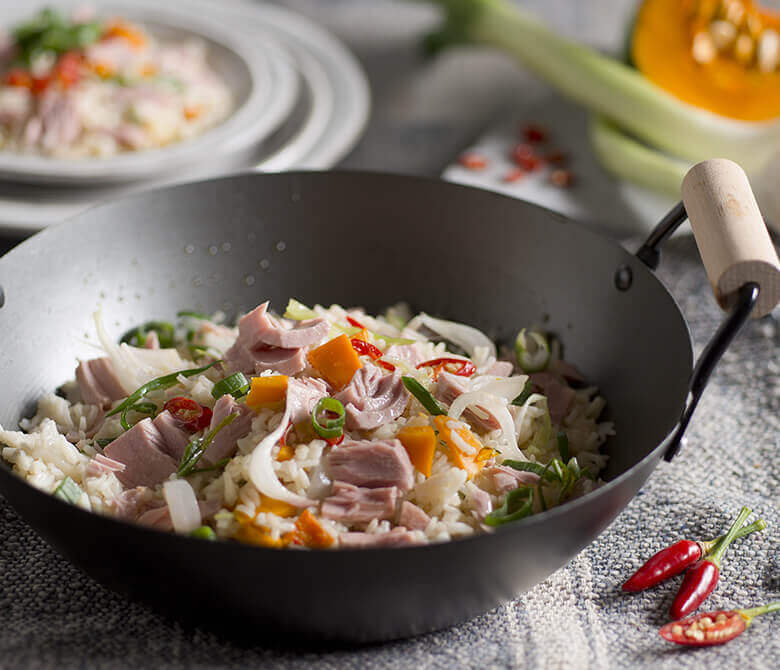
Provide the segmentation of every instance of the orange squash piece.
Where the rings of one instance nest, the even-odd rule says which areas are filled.
[[[236,539],[245,543],[260,546],[275,548],[282,548],[289,542],[281,538],[277,539],[272,538],[271,534],[267,529],[249,524],[242,524],[236,534]]]
[[[430,477],[433,459],[437,442],[435,432],[432,427],[426,425],[424,426],[407,426],[400,430],[397,436],[403,446],[409,455],[410,460],[414,467],[427,477]]]
[[[300,543],[309,548],[322,549],[332,546],[335,540],[323,527],[314,515],[307,508],[296,521],[296,537],[294,541],[296,544]]]
[[[255,377],[251,379],[251,388],[246,400],[246,405],[255,411],[265,408],[280,408],[286,399],[288,381],[288,377],[284,375],[271,375],[273,376]]]
[[[362,367],[358,354],[352,346],[350,340],[346,335],[342,334],[330,340],[309,352],[308,359],[313,368],[319,373],[321,377],[337,390],[340,390],[350,382],[356,371]]]
[[[445,416],[435,416],[434,423],[439,434],[439,438],[448,449],[452,462],[459,468],[466,470],[469,480],[484,467],[485,459],[479,460],[479,455],[482,450],[483,446],[472,432],[465,425],[453,430],[447,425],[454,420],[449,417]],[[468,454],[459,447],[459,442],[467,444],[475,450],[473,454]],[[457,434],[456,438],[453,433]]]
[[[631,38],[631,59],[638,70],[650,80],[680,100],[720,115],[736,119],[757,121],[773,119],[780,116],[780,65],[776,64],[770,70],[762,56],[761,36],[767,31],[780,32],[780,13],[762,8],[750,0],[743,0],[739,3],[730,3],[719,0],[644,0],[639,10]],[[730,4],[740,4],[737,16],[729,9]]]
[[[260,494],[261,503],[256,509],[256,513],[265,512],[269,512],[282,517],[291,517],[296,515],[298,510],[296,507],[285,502],[271,498],[263,494]]]

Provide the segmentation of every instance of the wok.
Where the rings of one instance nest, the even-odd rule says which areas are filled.
[[[104,585],[187,620],[257,636],[292,635],[296,637],[365,642],[408,636],[451,625],[486,610],[540,582],[592,541],[632,499],[662,457],[671,458],[714,364],[747,316],[767,313],[777,303],[778,261],[743,174],[734,176],[731,163],[721,162],[697,167],[687,201],[705,259],[717,276],[738,268],[737,283],[721,290],[731,310],[694,372],[689,330],[675,301],[647,266],[657,262],[659,245],[686,216],[682,204],[669,214],[636,256],[594,232],[540,207],[480,190],[421,178],[350,172],[245,175],[162,189],[101,206],[29,239],[0,260],[0,423],[9,428],[33,413],[38,396],[72,377],[77,357],[95,356],[92,311],[101,306],[107,327],[118,335],[139,322],[169,317],[184,308],[237,314],[267,298],[280,310],[291,296],[308,303],[364,305],[370,313],[403,299],[416,308],[471,324],[507,343],[524,324],[540,324],[561,337],[567,354],[601,389],[618,434],[606,443],[608,483],[590,495],[482,536],[413,548],[328,551],[282,551],[225,542],[211,543],[159,532],[83,511],[36,490],[0,465],[0,490],[19,514],[66,558]],[[746,244],[737,244],[731,234],[735,219],[753,231]],[[732,189],[715,197],[728,205],[717,210],[701,192],[706,187]]]

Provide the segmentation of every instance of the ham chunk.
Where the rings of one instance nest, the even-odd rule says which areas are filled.
[[[290,409],[290,420],[294,424],[310,418],[315,406],[320,399],[328,395],[328,388],[325,382],[319,379],[311,378],[295,379],[297,378],[288,378],[287,397],[286,401]]]
[[[341,445],[332,449],[327,457],[326,469],[330,478],[334,480],[369,488],[388,487],[396,487],[403,491],[409,490],[414,484],[413,468],[407,452],[398,439],[380,441],[346,441]]]
[[[102,357],[81,362],[76,370],[76,377],[83,402],[87,404],[97,405],[107,409],[113,402],[124,398],[126,394],[119,381],[114,369],[112,361],[107,357]]]
[[[190,433],[186,431],[182,428],[181,423],[167,410],[163,410],[153,421],[153,423],[163,437],[165,445],[164,451],[179,463],[190,440]]]
[[[126,466],[124,470],[116,472],[117,479],[126,487],[144,486],[153,487],[167,479],[177,468],[177,463],[166,452],[165,440],[150,418],[145,418],[104,448],[104,454],[115,461],[122,463]]]
[[[401,527],[397,527],[386,533],[377,534],[360,532],[347,532],[339,534],[339,545],[343,548],[372,548],[408,546],[425,543],[424,536]]]
[[[425,530],[431,518],[418,506],[408,501],[404,501],[401,505],[398,518],[398,525],[413,530]]]
[[[369,430],[396,419],[403,413],[408,403],[409,397],[401,379],[401,374],[397,370],[390,374],[384,374],[379,367],[367,364],[355,372],[351,381],[345,388],[334,396],[338,400],[346,407],[346,424],[349,429]]]
[[[281,374],[292,375],[304,369],[306,365],[304,348],[320,343],[328,334],[330,327],[326,320],[320,318],[299,322],[290,327],[278,322],[267,312],[268,302],[265,302],[241,318],[238,325],[239,334],[233,346],[225,353],[224,359],[230,368],[249,374],[258,374],[266,370],[272,370]]]
[[[484,470],[483,476],[487,477],[494,490],[498,493],[506,493],[522,486],[535,486],[539,480],[539,476],[534,473],[517,470],[507,466],[496,465]]]
[[[383,358],[398,360],[403,362],[415,369],[420,363],[424,362],[424,358],[420,352],[419,346],[415,343],[404,345],[390,345],[385,351]]]
[[[125,464],[107,457],[101,454],[97,454],[90,461],[87,466],[86,471],[86,476],[100,476],[104,474],[120,472],[126,468]]]
[[[350,525],[366,525],[374,519],[380,520],[391,519],[395,516],[395,511],[398,494],[397,487],[370,488],[361,488],[345,482],[335,481],[333,486],[331,495],[322,502],[321,513],[323,517]]]
[[[449,405],[459,396],[467,391],[467,381],[464,377],[443,371],[438,374],[437,386],[434,394],[436,398],[441,400]],[[468,408],[464,413],[466,419],[478,429],[486,432],[498,429],[500,425],[493,415],[481,407],[477,406],[477,411]]]
[[[236,402],[230,394],[225,394],[218,399],[214,407],[209,431],[214,429],[226,418],[231,414],[238,413],[237,418],[220,430],[201,458],[202,463],[210,466],[225,458],[232,457],[237,449],[237,441],[247,435],[251,428],[251,424],[255,415],[246,405]]]
[[[576,392],[564,383],[556,376],[548,372],[539,372],[530,374],[530,379],[534,385],[541,393],[547,397],[549,411],[552,422],[557,425],[561,425],[564,419],[569,412],[576,396]]]

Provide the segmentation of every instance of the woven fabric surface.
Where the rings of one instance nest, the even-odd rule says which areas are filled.
[[[619,592],[620,582],[649,555],[680,537],[707,538],[721,534],[744,503],[770,524],[766,532],[735,542],[726,557],[722,581],[707,603],[708,609],[752,606],[780,598],[780,511],[777,504],[780,475],[780,373],[776,321],[771,316],[748,325],[721,362],[689,428],[688,443],[672,464],[661,464],[642,491],[599,538],[556,574],[519,598],[456,627],[411,639],[356,649],[324,650],[269,649],[240,645],[208,631],[185,629],[100,587],[57,555],[0,499],[0,668],[46,668],[99,667],[122,668],[246,667],[383,668],[618,668],[776,667],[780,652],[777,614],[759,618],[743,636],[726,646],[699,650],[679,648],[663,641],[658,635],[680,578],[642,594],[628,595]],[[721,320],[691,237],[680,237],[667,244],[660,274],[689,320],[698,354]]]

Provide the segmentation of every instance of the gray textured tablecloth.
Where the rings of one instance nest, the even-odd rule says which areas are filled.
[[[675,591],[676,582],[639,595],[621,595],[618,584],[649,554],[681,537],[706,538],[720,533],[745,503],[770,523],[766,533],[735,543],[726,558],[721,585],[708,602],[711,608],[749,606],[780,598],[780,512],[777,501],[780,476],[780,374],[776,321],[770,317],[748,325],[720,365],[690,427],[688,444],[672,464],[661,464],[644,489],[601,537],[547,581],[512,602],[454,628],[407,640],[350,651],[273,650],[241,646],[208,632],[186,630],[101,588],[65,562],[31,531],[0,498],[0,668],[293,667],[340,668],[638,668],[775,668],[780,657],[780,614],[759,619],[742,638],[720,649],[683,650],[663,642],[657,635]],[[345,162],[347,166],[435,174],[498,113],[546,91],[498,55],[454,53],[433,64],[421,62],[414,46],[432,17],[427,8],[386,2],[290,0],[286,3],[327,23],[354,48],[371,76],[375,109],[366,137]],[[690,322],[698,353],[722,318],[712,298],[692,240],[684,236],[667,244],[660,273]],[[565,31],[602,46],[614,47],[632,0],[535,0],[527,2]],[[0,236],[0,252],[13,242]]]

